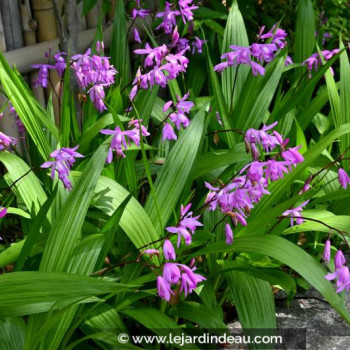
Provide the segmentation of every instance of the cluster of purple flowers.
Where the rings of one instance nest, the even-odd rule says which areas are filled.
[[[104,88],[109,86],[114,83],[114,78],[117,72],[115,68],[109,63],[109,58],[99,55],[91,55],[91,51],[89,48],[85,54],[79,54],[71,57],[72,62],[71,67],[74,69],[77,80],[81,88],[87,89],[90,97],[96,108],[101,114],[102,111],[107,109],[104,103],[105,93]],[[98,48],[101,46],[98,42]]]
[[[192,0],[178,0],[179,10],[175,9],[174,4],[167,2],[165,3],[165,7],[164,11],[156,14],[156,18],[163,18],[162,23],[155,29],[163,29],[166,34],[171,34],[173,31],[173,29],[176,25],[176,17],[181,16],[185,25],[189,21],[193,21],[193,11],[199,8],[194,5]]]
[[[311,78],[311,72],[313,69],[317,72],[318,66],[322,66],[322,59],[319,53],[314,53],[307,59],[302,63],[302,65],[306,65],[309,72],[309,78]],[[323,57],[325,61],[329,61],[333,56],[339,53],[339,49],[336,49],[332,50],[323,50],[322,53],[322,57]],[[334,74],[332,67],[330,67],[332,74]]]
[[[56,159],[53,161],[48,161],[42,164],[40,168],[51,168],[51,178],[54,179],[56,170],[57,171],[59,179],[62,181],[66,189],[71,190],[72,188],[72,184],[68,177],[69,177],[69,172],[76,160],[76,158],[81,158],[85,156],[75,151],[80,147],[78,146],[72,148],[62,148],[55,151],[50,154],[50,157]]]
[[[292,218],[291,219],[291,226],[295,225],[294,224],[294,220],[295,220],[297,225],[301,225],[304,221],[301,213],[302,212],[304,207],[309,203],[309,199],[298,206],[294,208],[287,210],[281,215]]]
[[[204,226],[198,220],[200,216],[193,217],[193,212],[189,211],[191,207],[191,204],[189,204],[185,207],[181,206],[181,219],[176,227],[167,227],[166,230],[171,233],[178,234],[177,248],[181,243],[181,237],[183,237],[186,245],[192,244],[192,236],[197,228],[197,227]]]
[[[132,9],[132,19],[134,20],[139,17],[139,18],[143,18],[147,17],[150,13],[150,10],[141,8],[140,0],[136,0],[136,3],[137,7]]]
[[[175,293],[172,289],[172,285],[180,285],[179,293],[184,292],[185,296],[193,291],[201,281],[206,279],[202,276],[193,272],[197,269],[194,265],[195,259],[192,260],[189,266],[182,264],[168,262],[172,260],[176,261],[176,255],[174,247],[169,239],[166,239],[163,245],[163,252],[164,256],[167,261],[164,266],[162,276],[157,276],[157,283],[158,295],[169,302],[171,295],[175,295]],[[193,212],[190,211],[191,207],[191,203],[184,207],[182,205],[180,213],[181,217],[177,226],[167,227],[166,230],[171,234],[178,234],[177,247],[179,248],[181,244],[181,238],[183,238],[186,245],[192,244],[192,236],[197,228],[204,225],[198,221],[199,216],[193,216]]]
[[[129,95],[131,102],[135,97],[139,88],[146,89],[157,84],[164,88],[167,84],[168,80],[176,79],[179,74],[185,72],[189,63],[189,59],[184,56],[185,52],[189,49],[189,47],[175,54],[170,54],[166,45],[158,46],[160,47],[152,48],[147,42],[144,49],[138,49],[134,51],[136,54],[143,55],[147,55],[143,67],[149,71],[141,75],[141,69],[139,68],[136,74],[136,76],[133,82],[133,87]]]
[[[177,53],[189,47],[193,47],[191,49],[191,53],[193,54],[198,53],[202,53],[203,44],[207,42],[206,40],[203,40],[195,36],[194,35],[193,40],[191,43],[189,39],[185,38],[180,38],[179,32],[178,31],[177,26],[176,26],[172,34],[171,40],[172,40],[169,46],[171,49],[175,49]]]
[[[173,101],[169,101],[163,106],[163,111],[166,112],[170,109],[173,111],[169,115],[169,119],[176,127],[180,131],[181,127],[186,128],[190,125],[190,121],[186,115],[190,112],[191,109],[194,105],[194,103],[190,101],[186,101],[189,96],[189,92],[181,98],[177,95],[177,101],[176,105]],[[174,131],[173,125],[169,122],[165,122],[162,133],[163,140],[167,139],[168,140],[177,140],[177,136]]]
[[[140,134],[143,136],[148,136],[150,135],[144,125],[140,124],[139,120],[131,120],[128,125],[134,129],[126,130],[122,131],[117,125],[114,130],[106,129],[101,130],[100,133],[107,135],[113,135],[106,162],[111,163],[113,159],[113,149],[115,152],[117,158],[121,157],[125,158],[125,155],[123,151],[127,149],[128,145],[131,146],[131,140],[138,146],[140,145]]]
[[[118,71],[110,63],[108,57],[102,56],[103,50],[103,43],[97,42],[97,50],[99,55],[91,55],[91,49],[89,49],[83,54],[78,54],[71,57],[71,62],[70,67],[74,70],[76,78],[80,87],[88,92],[91,100],[100,113],[107,109],[104,103],[105,93],[104,88],[109,86],[114,83],[114,77]],[[34,84],[36,87],[41,86],[45,88],[48,86],[49,78],[49,70],[56,70],[58,74],[62,77],[67,65],[64,57],[67,53],[60,52],[54,55],[55,64],[36,64],[31,67],[39,69],[39,75]]]
[[[204,183],[209,190],[205,203],[208,205],[208,210],[215,210],[218,208],[230,218],[234,226],[240,225],[247,226],[246,219],[254,205],[259,202],[263,195],[270,193],[267,189],[269,181],[275,181],[281,178],[287,173],[291,171],[293,166],[303,161],[303,157],[298,151],[299,147],[286,148],[288,140],[284,140],[278,132],[270,130],[278,123],[276,122],[269,126],[264,126],[261,130],[249,129],[245,134],[245,141],[247,148],[251,150],[254,160],[240,171],[239,176],[233,179],[231,182],[220,187],[215,187],[208,183]],[[259,148],[268,153],[274,150],[278,146],[281,151],[275,156],[263,161],[259,160]],[[231,244],[233,240],[233,233],[230,225],[226,225],[226,243]],[[308,203],[304,203],[300,206],[283,214],[293,217],[301,210],[302,207]],[[279,154],[283,160],[278,160]]]
[[[157,288],[159,297],[165,300],[169,301],[171,296],[176,294],[171,288],[172,285],[176,285],[180,284],[180,288],[179,293],[184,292],[185,297],[192,292],[196,288],[198,284],[207,279],[199,274],[194,273],[196,267],[192,265],[188,266],[183,264],[173,263],[165,263],[163,270],[163,276],[157,276]]]
[[[214,71],[221,72],[231,66],[237,66],[241,64],[250,66],[252,70],[253,75],[265,75],[265,69],[262,64],[272,61],[278,51],[286,46],[286,39],[287,33],[282,29],[275,26],[267,33],[263,34],[264,26],[260,32],[259,37],[261,40],[269,39],[269,43],[255,43],[248,47],[235,45],[231,45],[230,47],[232,51],[225,53],[221,56],[221,59],[226,59],[226,61],[220,63],[214,67]],[[291,58],[287,56],[286,65],[292,63]]]
[[[197,269],[194,265],[195,259],[190,262],[189,266],[183,264],[168,262],[172,260],[176,261],[176,254],[174,246],[168,238],[166,238],[163,245],[163,253],[164,257],[167,262],[164,264],[162,276],[157,276],[157,282],[158,296],[169,302],[171,295],[176,295],[174,289],[173,291],[172,286],[180,286],[178,293],[182,293],[186,296],[196,288],[199,282],[200,282],[206,279],[202,276],[193,272]],[[181,217],[177,226],[167,227],[166,230],[171,234],[178,234],[177,247],[179,248],[181,244],[181,238],[183,238],[186,245],[191,244],[193,235],[198,226],[199,227],[204,225],[198,221],[200,216],[193,216],[193,212],[190,211],[191,207],[191,203],[186,206],[181,205],[181,209],[180,213]],[[155,249],[147,249],[140,254],[156,255],[160,255],[159,251]]]
[[[349,292],[350,288],[350,273],[349,269],[346,265],[346,260],[341,250],[337,250],[334,258],[335,272],[327,274],[325,277],[328,280],[337,280],[336,284],[338,293],[342,292],[344,289]],[[331,252],[331,243],[329,239],[325,243],[324,253],[323,251],[323,258],[326,262],[330,262]]]

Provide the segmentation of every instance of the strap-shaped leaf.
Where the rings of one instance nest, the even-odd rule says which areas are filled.
[[[160,211],[160,219],[156,208],[155,199],[150,195],[145,205],[145,209],[154,224],[159,236],[160,235],[176,206],[178,201],[185,186],[190,177],[191,173],[199,152],[205,127],[205,111],[207,106],[205,104],[192,120],[190,126],[184,132],[177,141],[167,157],[165,163],[158,175],[155,184],[155,190],[157,205]]]
[[[234,303],[238,313],[239,319],[243,328],[276,328],[275,305],[271,287],[269,283],[249,274],[245,272],[232,270],[232,271],[225,273],[225,274]],[[230,267],[230,261],[219,261],[221,267],[226,269]]]
[[[17,71],[11,69],[4,56],[0,52],[0,81],[5,91],[7,96],[11,102],[24,125],[43,158],[46,159],[51,151],[51,148],[43,130],[44,125],[57,140],[58,138],[58,130],[54,123],[50,120],[48,116],[37,100],[36,100],[21,76],[19,75]]]
[[[240,11],[236,0],[234,0],[231,6],[224,33],[222,48],[222,54],[226,52],[230,51],[230,45],[249,46],[248,38],[243,18]],[[241,94],[243,86],[247,78],[250,68],[247,66],[242,65],[239,67],[230,67],[223,71],[222,76],[222,89],[225,100],[229,110],[236,104]]]
[[[33,271],[27,272],[19,272],[4,274],[0,276],[0,291],[1,295],[0,306],[0,313],[1,317],[7,316],[26,315],[46,312],[52,309],[58,309],[78,301],[82,302],[84,298],[109,293],[115,291],[128,289],[128,286],[84,276],[64,273],[48,273]]]
[[[94,193],[95,187],[105,163],[109,145],[104,142],[93,155],[83,172],[81,177],[70,193],[56,219],[55,224],[49,236],[43,255],[40,266],[40,271],[64,271],[67,267],[72,252],[79,238],[81,229],[89,206]]]
[[[279,236],[267,235],[254,235],[245,237],[237,237],[233,245],[227,246],[225,242],[216,243],[205,248],[193,254],[197,256],[203,254],[226,252],[244,252],[257,253],[269,256],[289,266],[298,273],[323,295],[323,296],[345,320],[350,323],[350,315],[343,302],[337,294],[331,283],[325,279],[326,272],[322,266],[312,257],[299,247],[285,239]]]

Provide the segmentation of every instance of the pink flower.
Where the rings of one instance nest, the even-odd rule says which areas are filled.
[[[158,276],[157,279],[157,285],[158,295],[163,299],[169,301],[170,299],[170,295],[173,294],[174,294],[171,290],[170,284],[161,276]]]
[[[168,123],[165,123],[162,132],[162,139],[165,140],[177,140],[177,136],[174,131],[173,127]]]
[[[336,270],[341,268],[346,262],[346,260],[341,250],[337,250],[336,254],[335,255],[334,261],[335,267]]]
[[[233,241],[233,232],[230,225],[228,224],[226,224],[225,227],[226,243],[227,245],[231,245]]]
[[[297,207],[286,211],[281,215],[285,216],[289,216],[291,219],[291,226],[293,226],[294,222],[294,218],[295,218],[297,225],[301,225],[304,221],[301,213],[302,212],[304,207],[309,203],[309,200],[307,200]]]
[[[7,213],[7,208],[0,206],[0,218],[3,218]]]
[[[71,190],[72,184],[68,177],[70,169],[74,164],[77,158],[81,158],[85,156],[75,151],[80,147],[77,146],[73,148],[64,148],[53,151],[50,155],[50,157],[56,159],[53,161],[47,161],[42,164],[41,168],[51,168],[51,178],[54,179],[56,170],[57,171],[59,179],[62,181],[66,189]]]
[[[330,261],[331,251],[331,243],[329,239],[326,242],[324,247],[323,258],[324,261],[328,262]]]
[[[338,180],[341,186],[345,189],[346,189],[349,184],[350,186],[350,178],[347,173],[346,173],[344,169],[340,168],[339,167],[338,174]]]
[[[169,261],[170,260],[176,260],[176,255],[175,250],[170,240],[166,239],[164,242],[163,247],[163,252],[165,259]]]
[[[141,43],[141,39],[138,31],[137,28],[134,28],[133,31],[134,41],[140,43]]]

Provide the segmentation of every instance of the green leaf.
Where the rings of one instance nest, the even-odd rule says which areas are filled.
[[[226,24],[223,40],[222,50],[221,54],[225,53],[230,51],[230,45],[249,46],[249,42],[243,18],[240,11],[236,0],[234,0],[230,9],[230,12]],[[242,89],[248,75],[250,69],[246,66],[241,66],[239,67],[230,67],[224,70],[222,74],[222,89],[226,104],[229,110],[236,104],[241,95]]]
[[[0,301],[0,317],[13,316],[21,316],[46,312],[50,310],[59,309],[70,304],[80,302],[92,302],[87,298],[98,295],[128,289],[129,287],[125,285],[100,280],[95,278],[77,275],[62,273],[49,273],[34,271],[27,271],[23,272],[16,272],[5,274],[0,276],[0,291],[2,297]]]
[[[228,246],[223,242],[213,244],[195,253],[196,256],[204,254],[226,252],[226,253],[235,252],[244,252],[257,253],[269,256],[289,266],[298,273],[316,289],[320,292],[320,293],[345,320],[350,323],[350,315],[343,302],[338,295],[330,282],[324,278],[326,272],[321,265],[317,262],[308,254],[299,247],[292,243],[281,237],[270,235],[253,235],[255,236],[239,237],[236,238],[233,245]]]
[[[176,207],[177,203],[186,184],[189,179],[199,151],[200,150],[201,142],[205,128],[205,112],[206,106],[204,106],[195,116],[191,122],[190,126],[186,129],[177,141],[167,157],[165,163],[158,175],[155,184],[155,193],[157,200],[157,204],[160,209],[160,219],[159,219],[153,196],[149,196],[145,206],[145,209],[148,213],[151,220],[155,225],[156,230],[160,236],[173,211]],[[161,218],[161,223],[159,221]]]
[[[63,88],[62,105],[62,109],[60,117],[60,147],[69,147],[69,138],[71,127],[71,103],[72,101],[70,95],[71,95],[70,84],[70,70],[69,68],[65,70]]]
[[[217,74],[214,70],[214,68],[210,57],[208,45],[206,43],[206,50],[207,62],[208,68],[210,81],[213,91],[214,98],[217,104],[224,129],[232,129],[231,122],[228,115],[228,107],[225,101],[222,89]],[[234,148],[235,142],[234,137],[232,133],[226,133],[225,137],[230,149]]]
[[[116,291],[128,289],[128,286],[84,276],[64,273],[50,273],[32,271],[28,272],[17,272],[0,275],[0,292],[2,296],[0,303],[0,317],[26,315],[46,312],[50,310],[62,308],[72,303],[83,302],[89,302],[89,297]]]
[[[292,110],[295,106],[305,104],[307,109],[308,105],[310,96],[314,90],[316,85],[326,72],[336,60],[338,57],[338,55],[334,55],[322,68],[321,67],[313,77],[302,84],[298,81],[287,91],[284,97],[281,102],[277,104],[271,114],[271,119],[274,120],[280,119],[286,116],[288,112]]]
[[[10,186],[16,181],[16,184],[12,188],[19,200],[22,200],[30,213],[36,215],[47,199],[47,197],[43,189],[39,180],[34,173],[22,159],[11,153],[4,151],[0,152],[0,161],[6,168],[8,172],[5,176],[6,183]]]
[[[238,313],[239,320],[243,328],[265,328],[267,329],[276,328],[275,305],[271,287],[269,283],[253,276],[245,272],[239,271],[233,271],[224,273]],[[230,261],[219,261],[220,266],[225,269],[230,268]]]
[[[340,56],[340,119],[339,121],[341,125],[348,123],[350,123],[350,65],[347,50],[344,50]],[[340,147],[342,154],[346,149],[350,144],[350,135],[346,134],[340,138]],[[344,169],[349,169],[350,162],[349,159],[343,159],[342,162]],[[340,50],[344,49],[344,46],[342,42],[340,42]]]
[[[45,126],[57,140],[59,136],[58,129],[35,98],[17,71],[12,70],[1,52],[0,55],[0,81],[5,91],[7,96],[11,102],[29,134],[39,151],[42,157],[46,160],[51,150],[49,143],[43,131],[43,126]]]
[[[97,270],[101,268],[104,262],[105,258],[108,254],[109,251],[113,245],[115,235],[117,230],[119,226],[120,221],[124,211],[129,202],[132,197],[131,194],[125,198],[121,204],[115,211],[103,227],[99,233],[104,235],[104,239],[103,246],[100,251],[99,256],[96,267]]]
[[[38,213],[33,220],[29,225],[29,230],[30,234],[26,238],[15,268],[15,271],[20,271],[23,267],[32,250],[33,247],[41,233],[40,229],[42,227],[49,210],[56,195],[58,187],[56,186],[55,190],[40,209]]]
[[[81,229],[98,180],[105,163],[109,146],[108,142],[102,144],[94,154],[85,168],[81,178],[70,193],[56,219],[55,224],[49,236],[43,255],[40,266],[40,271],[64,271],[67,267],[71,254],[79,238]]]
[[[311,0],[298,0],[298,9],[296,25],[295,37],[294,48],[295,56],[294,61],[297,63],[301,63],[310,56],[313,52],[315,45],[315,22],[314,17],[313,4]],[[297,78],[300,78],[307,68],[301,68],[296,71]]]
[[[170,311],[170,315],[179,317],[193,322],[203,328],[210,329],[220,328],[221,329],[226,329],[227,325],[223,322],[221,318],[218,317],[218,314],[206,306],[196,302],[192,302],[188,301],[189,302],[184,302],[176,304],[176,306]]]
[[[282,234],[288,234],[300,232],[309,231],[323,232],[328,234],[330,231],[329,227],[316,222],[308,221],[306,220],[303,224],[299,225],[294,225],[294,226],[284,230]],[[350,217],[343,215],[338,215],[334,216],[321,218],[317,218],[322,222],[341,231],[350,232]],[[310,215],[305,215],[305,217],[310,217]],[[335,231],[332,232],[336,233]]]
[[[301,146],[300,150],[299,148],[299,153],[304,154],[307,150],[307,143],[306,138],[297,120],[295,120],[296,130],[296,144]]]
[[[100,131],[101,130],[110,125],[114,124],[114,119],[112,114],[111,113],[107,113],[96,121],[96,122],[86,129],[86,130],[82,136],[79,141],[79,152],[85,153],[89,148],[92,141],[99,135]]]
[[[234,260],[236,261],[228,261],[229,267],[222,270],[223,274],[224,272],[233,270],[240,271],[247,273],[257,278],[267,281],[271,285],[280,287],[288,293],[296,293],[296,283],[293,277],[281,270],[274,268],[269,268],[264,266],[260,267],[257,267],[243,261]],[[227,261],[218,261],[219,264],[225,264]],[[271,260],[265,256],[264,256],[267,260]]]
[[[120,221],[120,225],[130,239],[136,247],[140,247],[158,239],[160,234],[155,229],[149,217],[139,202],[133,196],[126,206]],[[98,180],[95,190],[92,205],[100,209],[109,215],[113,214],[130,194],[126,189],[112,179],[102,176]],[[78,172],[73,172],[73,178],[77,179],[82,175]]]
[[[118,72],[116,76],[116,83],[123,81],[123,86],[125,86],[129,83],[130,77],[130,62],[128,40],[126,28],[126,24],[124,2],[123,0],[116,0],[115,17],[113,23],[113,29],[111,43],[111,61],[113,65],[114,65]]]
[[[162,312],[156,309],[148,307],[138,307],[137,309],[123,310],[121,312],[126,315],[134,319],[153,332],[159,335],[168,335],[170,332],[177,335],[182,333],[183,331],[175,322]]]
[[[6,317],[0,320],[0,341],[2,350],[16,350],[23,349],[26,328],[26,324],[23,318],[17,317]]]
[[[193,175],[193,179],[196,179],[216,169],[240,162],[248,162],[251,160],[251,156],[245,152],[242,144],[237,146],[232,150],[220,150],[206,153],[199,157],[196,163]]]
[[[234,127],[244,131],[250,128],[258,128],[261,123],[266,116],[267,115],[269,106],[274,96],[284,68],[285,57],[283,56],[276,59],[268,65],[264,76],[256,76],[250,75],[247,80],[242,90],[242,93],[237,106],[233,114],[234,116],[234,122],[230,122]]]
[[[118,335],[123,332],[125,333],[126,329],[116,309],[109,305],[101,304],[89,311],[85,321],[81,324],[80,329],[87,335],[99,332],[103,332],[105,335],[105,337],[98,340],[102,342],[101,344],[101,348],[105,348],[106,344],[113,345],[111,346],[107,346],[108,349],[116,349],[115,346],[118,342]]]

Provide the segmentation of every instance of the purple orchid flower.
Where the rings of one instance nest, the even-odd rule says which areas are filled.
[[[304,221],[301,213],[302,212],[304,207],[309,203],[309,200],[307,200],[297,207],[286,211],[281,215],[285,216],[289,216],[291,219],[291,226],[295,225],[294,224],[294,220],[296,220],[297,225],[301,225]]]

